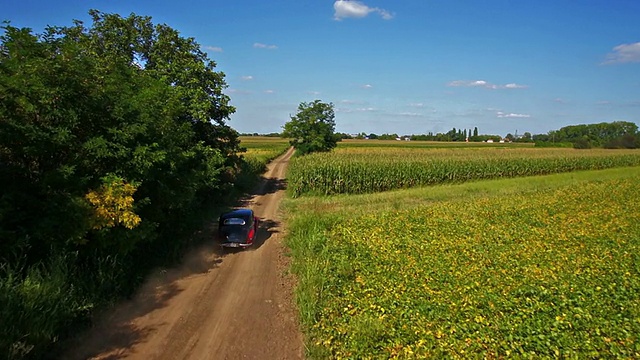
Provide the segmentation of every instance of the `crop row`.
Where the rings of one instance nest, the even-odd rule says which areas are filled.
[[[317,292],[316,315],[309,337],[315,352],[331,358],[522,358],[640,358],[640,266],[640,220],[634,207],[640,200],[640,191],[634,179],[591,182],[580,188],[567,186],[538,193],[482,198],[469,202],[457,200],[420,206],[412,209],[376,211],[341,220],[328,231],[323,247],[324,260]]]
[[[591,170],[640,165],[640,152],[604,150],[582,151],[571,149],[446,149],[375,149],[347,148],[331,153],[314,154],[292,160],[288,174],[288,186],[293,197],[305,194],[353,194],[368,193],[421,186],[495,178],[541,175],[582,170]]]

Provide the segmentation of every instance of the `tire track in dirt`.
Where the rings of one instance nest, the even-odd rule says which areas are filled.
[[[90,331],[79,339],[64,358],[69,359],[303,359],[304,350],[293,299],[293,278],[288,273],[288,259],[285,255],[281,223],[278,214],[278,208],[284,192],[284,176],[293,148],[270,164],[259,189],[243,206],[252,208],[261,221],[257,240],[253,247],[243,250],[222,250],[212,240],[188,253],[181,266],[152,274],[133,299],[117,306],[99,319]]]

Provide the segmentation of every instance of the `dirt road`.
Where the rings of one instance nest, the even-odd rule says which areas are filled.
[[[159,272],[151,276],[134,299],[118,306],[114,311],[100,319],[96,325],[65,357],[70,359],[303,359],[304,350],[293,304],[292,279],[287,273],[287,265],[277,208],[283,195],[283,180],[288,161],[292,154],[291,150],[270,164],[265,179],[255,195],[247,201],[246,207],[251,207],[262,220],[257,240],[253,247],[245,250],[222,250],[212,241],[192,251],[180,267]]]

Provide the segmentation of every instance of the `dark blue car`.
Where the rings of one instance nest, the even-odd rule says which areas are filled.
[[[257,233],[259,220],[251,209],[239,209],[222,214],[219,219],[218,235],[220,240],[221,247],[240,248],[245,248],[251,246],[254,242]]]

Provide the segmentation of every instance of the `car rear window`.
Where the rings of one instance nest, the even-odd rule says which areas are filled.
[[[229,218],[224,220],[224,225],[245,225],[245,220],[240,218]]]

